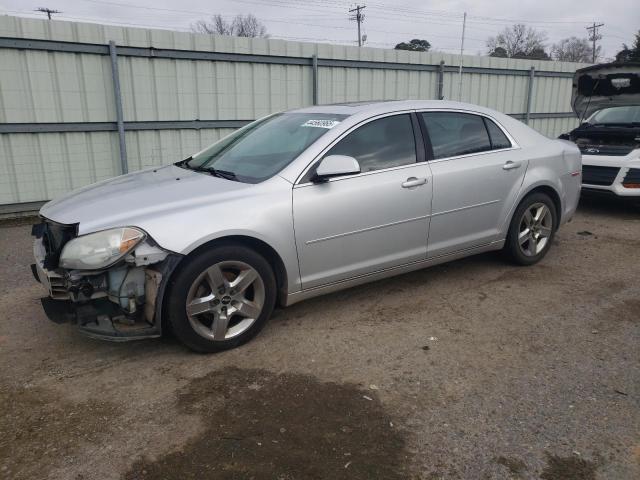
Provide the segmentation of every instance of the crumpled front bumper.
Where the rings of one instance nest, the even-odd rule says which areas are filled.
[[[76,304],[69,300],[56,300],[50,297],[42,297],[41,301],[44,312],[51,321],[58,324],[68,323],[75,324],[81,332],[89,337],[112,341],[126,341],[160,337],[162,333],[161,324],[151,325],[147,324],[141,325],[121,323],[116,320],[122,315],[117,309],[116,305],[105,299],[96,300],[80,305]]]
[[[153,264],[140,266],[132,265],[123,267],[144,270],[144,303],[137,306],[137,315],[128,314],[119,302],[119,297],[115,297],[104,291],[114,270],[123,266],[106,269],[98,272],[90,272],[85,279],[80,280],[80,288],[69,279],[78,275],[77,271],[69,272],[59,268],[50,269],[46,268],[46,251],[41,239],[36,238],[33,249],[35,261],[31,266],[31,270],[36,280],[41,283],[49,295],[40,299],[45,313],[50,320],[58,324],[68,323],[75,324],[80,331],[90,337],[113,341],[125,341],[159,337],[162,333],[162,303],[168,278],[179,262],[182,256],[169,253],[163,260]],[[81,281],[90,291],[84,293]],[[125,273],[122,283],[128,278]]]

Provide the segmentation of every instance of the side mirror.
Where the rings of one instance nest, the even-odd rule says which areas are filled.
[[[342,155],[331,155],[322,159],[317,168],[313,180],[315,182],[323,182],[333,177],[347,175],[356,174],[361,172],[358,161],[353,157]]]

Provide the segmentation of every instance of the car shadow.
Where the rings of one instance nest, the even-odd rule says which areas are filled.
[[[622,198],[613,196],[584,192],[581,195],[578,208],[578,213],[585,213],[591,215],[613,217],[620,219],[638,219],[640,216],[640,196],[638,199]]]

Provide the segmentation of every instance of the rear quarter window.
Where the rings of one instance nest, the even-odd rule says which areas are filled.
[[[483,119],[487,128],[489,135],[492,149],[495,150],[499,149],[510,148],[512,145],[510,141],[501,129],[491,120],[485,117]]]

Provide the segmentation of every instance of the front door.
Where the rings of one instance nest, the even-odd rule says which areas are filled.
[[[331,179],[324,183],[302,183],[293,188],[294,226],[303,290],[347,279],[426,258],[431,198],[431,176],[429,166],[423,160],[422,142],[417,143],[414,136],[414,125],[410,114],[399,114],[375,119],[359,127],[335,144],[325,155],[341,154],[357,158],[361,168],[361,174]]]

